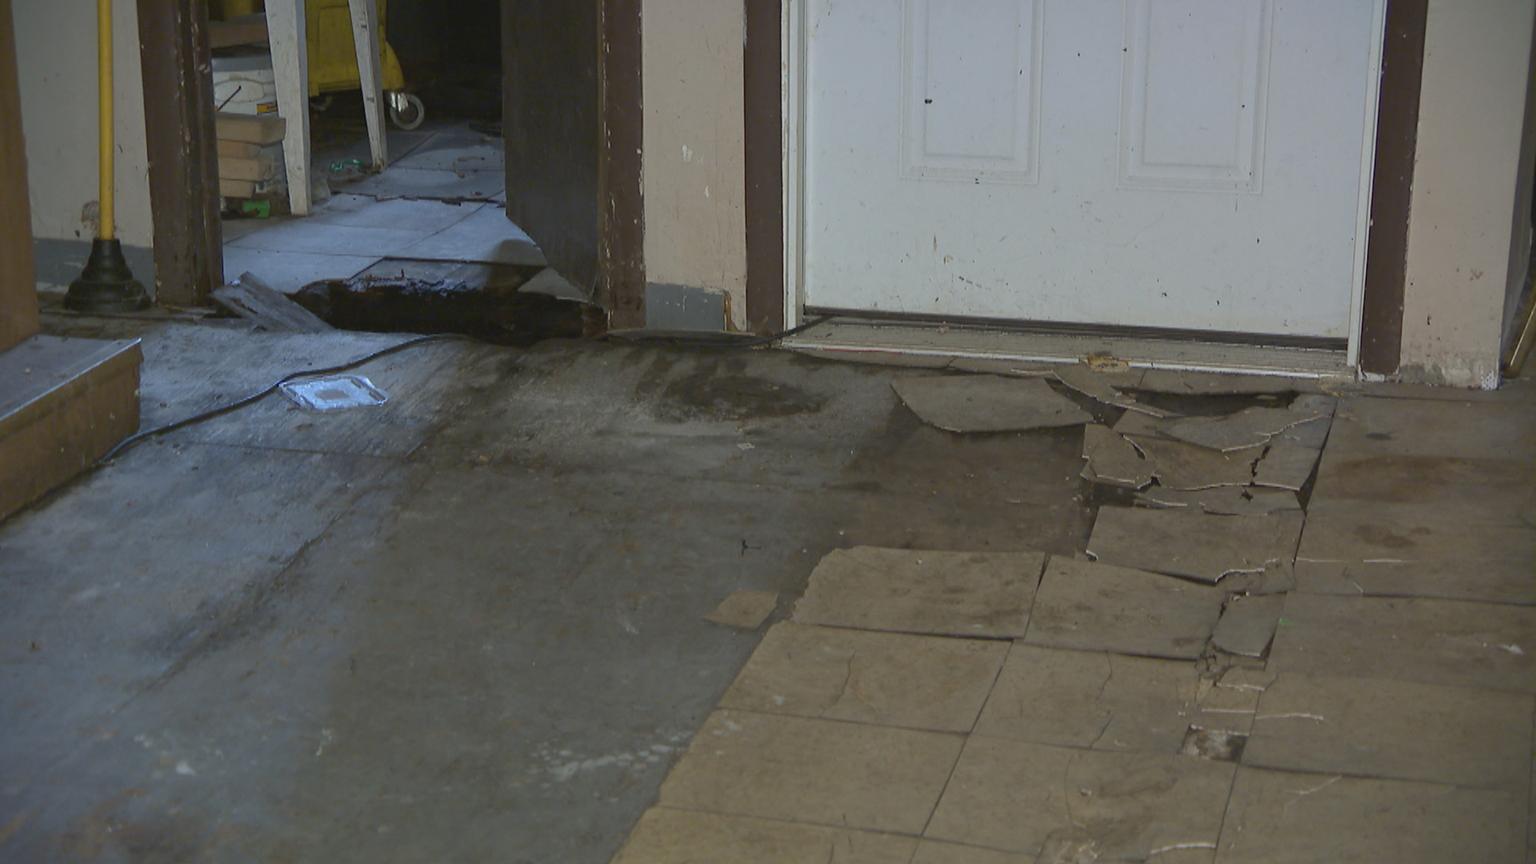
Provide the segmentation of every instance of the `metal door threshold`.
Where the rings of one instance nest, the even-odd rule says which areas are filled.
[[[1305,378],[1356,378],[1344,348],[1213,341],[1189,337],[1167,338],[1097,327],[1091,332],[1048,332],[1016,327],[839,318],[782,341],[784,348],[827,354],[882,354],[1000,360],[1033,363],[1076,363],[1089,356],[1117,358],[1136,368],[1238,373]]]

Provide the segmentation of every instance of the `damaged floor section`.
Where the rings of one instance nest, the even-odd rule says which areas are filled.
[[[0,672],[0,859],[34,861],[251,861],[773,862],[939,864],[1529,861],[1536,689],[1536,500],[1533,390],[1517,386],[1483,397],[1124,370],[1104,375],[975,367],[991,375],[828,362],[777,352],[715,352],[556,340],[521,349],[443,341],[354,369],[389,398],[377,406],[313,413],[281,396],[143,445],[0,527],[0,611],[7,634]],[[275,334],[217,322],[145,330],[144,425],[175,419],[260,388],[293,369],[333,365],[403,338],[359,333]]]

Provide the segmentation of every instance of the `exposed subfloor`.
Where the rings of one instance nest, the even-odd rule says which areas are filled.
[[[1536,406],[1528,386],[1465,402],[1417,392],[1343,399],[1310,499],[1298,570],[1272,650],[1236,667],[1259,684],[1221,678],[1239,696],[1260,688],[1280,723],[1334,704],[1353,720],[1334,737],[1303,723],[1251,753],[1177,755],[1184,728],[1047,710],[1075,680],[1079,707],[1107,694],[1099,663],[1145,665],[1131,680],[1194,677],[1195,665],[1123,655],[1192,656],[1174,631],[1142,634],[1173,648],[1070,644],[1097,632],[1126,637],[1078,575],[1102,497],[1082,477],[1083,427],[963,436],[927,426],[898,401],[890,383],[923,370],[832,362],[777,352],[726,352],[605,343],[547,342],[526,351],[446,342],[398,353],[359,370],[391,397],[381,408],[307,414],[278,397],[140,446],[0,527],[0,859],[24,861],[609,861],[690,743],[746,728],[748,758],[833,774],[780,814],[753,811],[777,790],[738,782],[735,798],[681,785],[644,824],[677,841],[749,816],[770,847],[826,854],[821,834],[798,847],[797,822],[837,824],[838,795],[855,790],[857,827],[895,835],[884,861],[1035,861],[1001,855],[1063,798],[1089,823],[1116,818],[1118,804],[1082,798],[1108,788],[1178,815],[1156,831],[1194,823],[1208,833],[1223,824],[1347,843],[1432,820],[1498,851],[1526,855],[1531,806],[1532,578],[1532,427]],[[1030,624],[971,641],[1008,665],[967,679],[968,710],[935,698],[903,725],[948,731],[892,733],[878,703],[814,721],[732,684],[764,634],[716,625],[703,617],[737,589],[778,591],[780,622],[828,552],[855,547],[1049,555]],[[151,427],[259,388],[285,372],[347,360],[401,338],[359,334],[275,335],[218,325],[159,324],[145,331],[144,424]],[[1442,704],[1490,732],[1473,739],[1442,727],[1405,761],[1391,745],[1421,735],[1393,706]],[[897,772],[849,787],[842,734]],[[1167,690],[1153,684],[1111,694],[1133,719],[1168,707]],[[132,325],[57,318],[54,325],[101,336]],[[1154,861],[1211,860],[1203,844],[1160,850]],[[1209,634],[1221,599],[1205,613],[1167,618]],[[1404,579],[1383,561],[1444,557]],[[961,670],[958,660],[917,669],[914,685]],[[1124,770],[1103,744],[1113,750],[1158,751]],[[1190,786],[1165,770],[1167,760],[1185,760]],[[1204,700],[1205,713],[1258,711]],[[1077,401],[1106,424],[1115,419],[1085,397]],[[1481,579],[1454,572],[1464,558]]]

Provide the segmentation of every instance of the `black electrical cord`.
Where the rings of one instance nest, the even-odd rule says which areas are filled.
[[[261,390],[239,399],[157,427],[139,432],[124,439],[104,455],[97,464],[106,463],[128,449],[146,440],[229,413],[254,403],[276,391],[283,385],[297,379],[346,371],[395,353],[427,343],[442,341],[476,341],[469,337],[458,334],[432,334],[408,339],[385,348],[334,366],[303,370],[289,373]]]
[[[460,334],[432,334],[412,338],[346,362],[332,366],[298,371],[287,374],[261,390],[241,398],[166,424],[136,433],[122,440],[99,460],[97,464],[104,464],[130,448],[146,440],[229,413],[257,402],[276,391],[283,385],[298,379],[347,371],[375,360],[427,343],[443,341],[479,342],[471,337]],[[770,345],[830,321],[833,316],[821,316],[814,320],[774,334],[722,343],[710,343],[711,347],[734,349],[754,348]]]

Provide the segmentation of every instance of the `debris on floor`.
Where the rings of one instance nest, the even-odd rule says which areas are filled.
[[[938,376],[896,378],[892,385],[903,403],[926,423],[950,432],[967,433],[1022,431],[1090,423],[1094,418],[1068,398],[1059,394],[1042,380],[1010,378],[988,375]]]
[[[1282,594],[1261,595],[1234,595],[1229,597],[1213,634],[1212,643],[1215,648],[1236,655],[1261,659],[1268,650],[1283,610],[1285,598]]]
[[[1261,447],[1289,428],[1325,416],[1320,410],[1296,410],[1285,408],[1253,407],[1232,414],[1213,417],[1188,417],[1170,421],[1162,425],[1163,433],[1168,437],[1224,453]]]
[[[778,596],[777,592],[742,589],[734,592],[723,600],[715,609],[705,616],[705,619],[717,624],[743,630],[756,630],[770,617],[777,607]]]
[[[271,288],[248,271],[232,282],[213,291],[210,297],[215,305],[235,315],[250,320],[257,328],[270,332],[321,332],[332,329],[328,323],[286,295]]]
[[[287,382],[281,385],[282,392],[298,406],[312,411],[325,412],[352,408],[384,405],[388,400],[388,396],[365,376],[355,375],[346,375]]]
[[[1159,486],[1142,491],[1137,497],[1136,502],[1148,507],[1174,509],[1188,509],[1215,515],[1258,515],[1285,510],[1300,510],[1301,506],[1296,494],[1290,491],[1229,485],[1203,489],[1189,490]]]

